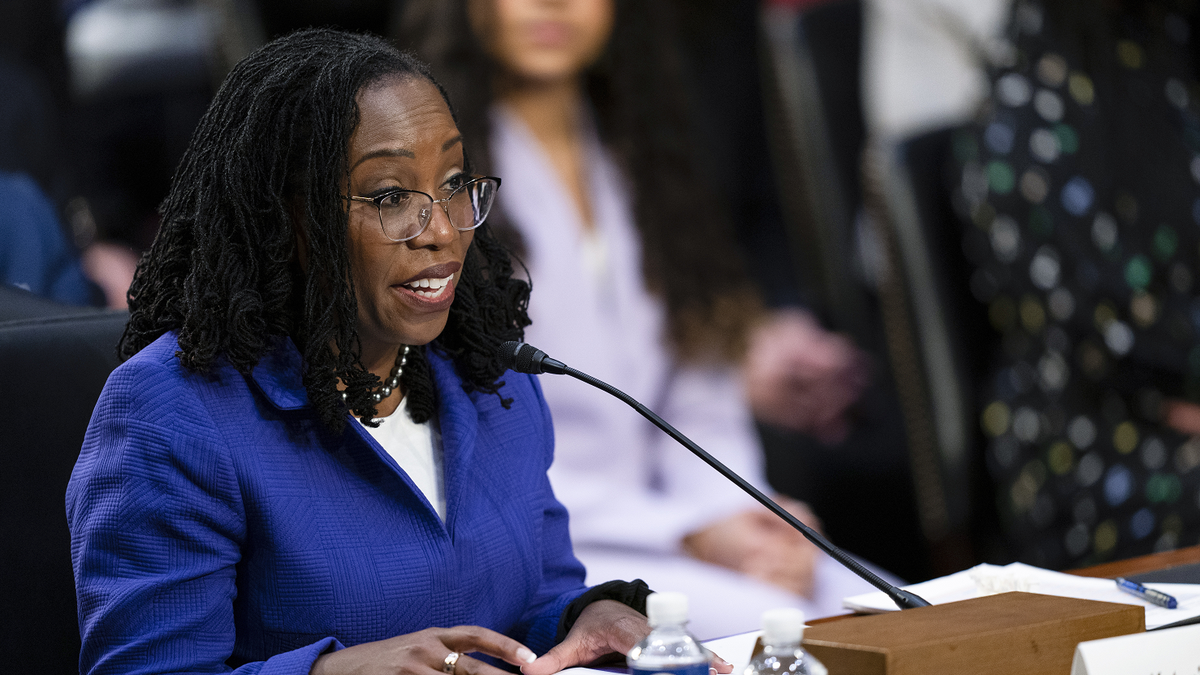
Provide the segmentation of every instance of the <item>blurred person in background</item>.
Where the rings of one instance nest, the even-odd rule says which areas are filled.
[[[997,339],[982,388],[980,418],[987,441],[987,466],[995,483],[1001,519],[1015,558],[1051,568],[1074,567],[1200,543],[1200,366],[1200,259],[1200,16],[1194,1],[1144,0],[1099,3],[1088,0],[1019,1],[1011,9],[999,48],[974,48],[991,57],[981,71],[989,97],[975,121],[954,137],[952,167],[956,204],[963,216],[963,249],[973,267],[970,290],[985,307]]]
[[[762,460],[737,366],[766,317],[742,263],[723,204],[698,171],[689,118],[670,12],[667,4],[594,0],[563,2],[500,0],[493,2],[408,2],[400,32],[402,46],[417,49],[452,93],[474,162],[505,177],[505,203],[500,209],[533,282],[528,340],[549,354],[617,386],[648,405],[736,471],[763,488]],[[575,549],[593,577],[632,572],[658,587],[688,591],[694,604],[692,628],[703,638],[743,630],[765,607],[797,604],[816,616],[838,612],[842,597],[868,587],[689,453],[612,398],[566,379],[542,378],[555,423],[557,453],[550,478],[570,511]],[[860,391],[862,374],[849,349],[811,323],[792,327],[830,341],[811,343],[829,363],[813,367],[821,376],[803,383],[821,402],[802,401],[809,431],[837,436],[846,407]],[[792,377],[782,349],[771,376]],[[804,520],[815,521],[803,503],[780,500]]]
[[[98,290],[85,277],[77,253],[68,241],[52,204],[35,181],[27,174],[0,173],[0,281],[67,305],[91,305],[97,301]],[[0,309],[0,320],[5,315]]]
[[[0,4],[0,87],[6,94],[0,98],[0,281],[68,305],[88,305],[99,301],[99,292],[84,276],[77,251],[59,215],[73,175],[65,154],[63,117],[68,105],[67,69],[64,58],[61,25],[54,2],[6,3]]]

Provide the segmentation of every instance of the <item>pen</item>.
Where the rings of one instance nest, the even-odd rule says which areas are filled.
[[[1175,609],[1178,605],[1177,600],[1172,596],[1162,592],[1148,588],[1139,583],[1122,578],[1116,578],[1115,581],[1119,589],[1143,599],[1155,605],[1169,609]]]

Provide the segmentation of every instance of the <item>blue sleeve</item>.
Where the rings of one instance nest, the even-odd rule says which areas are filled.
[[[65,236],[54,207],[32,178],[24,174],[0,174],[0,280],[62,303],[77,305],[89,305],[92,299],[92,287],[84,275],[80,261]]]
[[[122,365],[110,378],[97,405],[67,491],[66,501],[71,537],[82,645],[79,671],[86,675],[109,673],[225,673],[235,642],[233,603],[236,595],[235,571],[246,532],[244,511],[229,448],[199,398],[167,364],[134,361]],[[312,644],[238,669],[239,673],[307,674],[318,654],[342,647],[330,637]]]
[[[521,620],[522,634],[513,636],[539,655],[543,654],[554,646],[559,621],[566,607],[586,590],[584,583],[585,569],[574,555],[568,530],[568,514],[565,508],[555,497],[544,470],[539,482],[543,507],[543,571],[542,584],[535,599]],[[553,426],[549,410],[537,380],[530,375],[531,386],[530,390],[536,402],[534,413],[542,426],[544,469],[548,470],[553,460],[554,446]],[[514,377],[516,373],[509,373],[508,377]]]

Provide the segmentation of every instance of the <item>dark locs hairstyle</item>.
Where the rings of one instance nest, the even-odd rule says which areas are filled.
[[[348,180],[348,146],[359,119],[356,96],[363,88],[390,77],[419,77],[436,84],[423,64],[377,37],[327,30],[308,30],[277,39],[248,56],[230,72],[199,125],[175,175],[171,191],[161,207],[163,225],[149,253],[141,260],[129,293],[131,316],[118,350],[126,359],[169,330],[178,331],[178,357],[187,368],[204,372],[220,357],[247,374],[277,338],[290,335],[303,356],[303,383],[322,422],[335,431],[342,430],[348,408],[371,424],[377,412],[370,398],[380,379],[363,368],[357,328],[358,309],[350,268],[347,209],[341,193]],[[502,342],[520,338],[527,324],[528,284],[513,278],[509,255],[484,226],[477,230],[466,258],[446,328],[432,346],[450,356],[466,390],[498,394],[502,369],[492,355]],[[413,420],[423,423],[437,407],[431,371],[423,349],[415,349],[401,377]],[[306,269],[301,271],[297,256],[299,236],[306,246]],[[344,404],[336,386],[339,379],[346,385],[347,400]]]
[[[668,337],[677,354],[683,358],[736,357],[744,349],[747,328],[760,311],[760,302],[746,273],[725,207],[698,168],[694,126],[688,112],[688,97],[671,4],[657,0],[616,0],[614,29],[604,53],[585,75],[587,94],[601,138],[627,176],[633,191],[633,207],[642,249],[643,275],[649,289],[665,301]],[[418,51],[456,101],[460,128],[469,142],[470,155],[485,169],[490,171],[488,108],[494,101],[498,65],[486,52],[470,27],[465,0],[409,0],[400,22],[393,30],[401,45]]]

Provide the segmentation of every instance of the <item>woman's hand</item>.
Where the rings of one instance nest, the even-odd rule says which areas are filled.
[[[755,417],[761,421],[811,435],[828,445],[844,440],[849,431],[848,409],[858,398],[868,383],[867,359],[846,337],[826,331],[806,310],[791,309],[774,312],[768,321],[753,330],[743,370],[743,377],[748,399]]]
[[[819,550],[802,535],[777,516],[764,508],[757,508],[735,514],[687,536],[683,542],[685,551],[694,558],[731,569],[803,596],[812,597],[814,573]],[[777,497],[776,501],[790,513],[809,526],[819,530],[819,521],[804,503],[785,497]]]
[[[549,675],[570,667],[587,665],[602,657],[614,653],[625,655],[650,632],[646,617],[633,609],[614,600],[599,600],[587,605],[574,624],[564,640],[535,661],[521,668],[523,675]],[[730,673],[733,666],[718,656],[714,655],[713,666],[718,673]]]
[[[518,666],[529,664],[535,660],[535,654],[515,640],[494,631],[476,626],[459,626],[451,628],[432,628],[380,641],[362,644],[322,655],[314,663],[310,671],[311,675],[443,675],[447,656],[453,652],[460,654],[450,675],[506,675],[504,671],[466,655],[469,652],[479,652]]]
[[[563,641],[535,661],[522,667],[523,675],[550,675],[566,668],[586,665],[610,653],[625,654],[650,632],[646,617],[629,607],[614,600],[598,600],[586,606]]]

